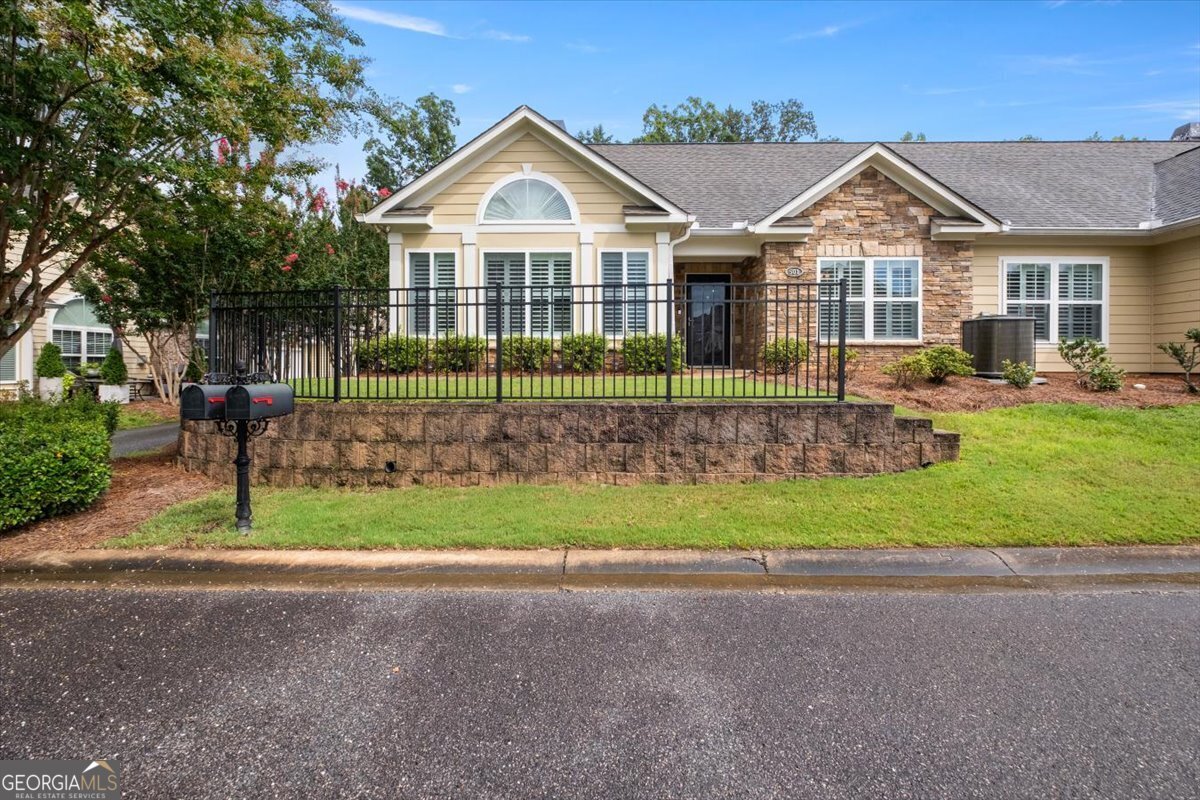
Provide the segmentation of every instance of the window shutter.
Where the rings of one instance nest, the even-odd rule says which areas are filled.
[[[436,253],[434,257],[434,284],[437,289],[435,293],[437,330],[442,333],[453,332],[456,328],[456,308],[455,304],[456,294],[456,259],[454,253]]]
[[[407,300],[410,306],[410,331],[416,335],[429,335],[429,289],[432,279],[429,253],[410,253]]]
[[[620,284],[624,282],[623,254],[618,252],[602,252],[601,257],[601,283],[606,285],[602,292],[603,301],[603,330],[606,335],[621,335],[623,331],[623,316],[622,309],[624,294]]]
[[[18,343],[0,358],[0,382],[11,382],[16,380],[16,359]],[[11,332],[14,326],[10,326],[6,329]]]
[[[530,311],[530,331],[533,336],[546,336],[551,334],[550,315],[550,287],[554,255],[542,253],[535,253],[530,255],[530,282],[531,286]]]
[[[631,253],[626,253],[626,279],[629,286],[627,290],[627,328],[630,333],[645,333],[648,326],[648,289],[647,285],[649,278],[647,253]]]

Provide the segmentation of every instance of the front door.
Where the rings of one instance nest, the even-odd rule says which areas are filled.
[[[688,366],[697,367],[730,367],[730,286],[731,278],[727,275],[701,275],[687,275],[686,282],[686,353]]]

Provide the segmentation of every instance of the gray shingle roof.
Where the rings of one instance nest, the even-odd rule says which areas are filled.
[[[1019,227],[1134,227],[1154,217],[1155,164],[1195,148],[1195,142],[936,142],[932,143],[887,143],[894,151],[993,216]],[[593,149],[694,215],[703,227],[727,227],[742,220],[757,221],[788,202],[866,148],[870,143],[758,143],[750,144],[594,145]],[[1187,163],[1171,176],[1190,188],[1175,194],[1199,191],[1200,175],[1187,173]]]
[[[1171,158],[1158,162],[1155,166],[1156,183],[1155,188],[1154,216],[1167,224],[1194,217],[1200,216],[1200,145]]]

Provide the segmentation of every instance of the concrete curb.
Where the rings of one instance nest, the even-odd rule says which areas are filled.
[[[1150,583],[1200,584],[1200,546],[1140,547],[854,550],[697,551],[693,550],[502,550],[440,551],[112,550],[48,551],[0,564],[0,586],[19,586],[56,584],[203,587],[349,588],[419,587],[628,588],[735,588],[872,587],[943,588],[964,587],[1037,588],[1072,585]]]

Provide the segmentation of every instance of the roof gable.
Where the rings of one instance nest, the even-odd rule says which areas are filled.
[[[687,213],[659,192],[571,136],[558,126],[527,106],[521,106],[498,123],[457,150],[443,161],[366,212],[361,219],[367,223],[388,224],[410,209],[421,207],[475,168],[525,135],[532,134],[609,185],[636,200],[637,205],[662,209],[668,218],[676,218],[679,222],[690,221]]]

